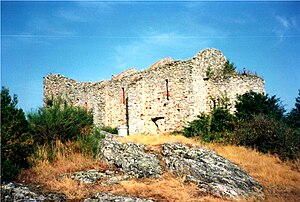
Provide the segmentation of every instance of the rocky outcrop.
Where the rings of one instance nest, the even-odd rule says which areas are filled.
[[[187,181],[195,183],[201,190],[223,199],[234,200],[249,198],[256,200],[264,200],[264,196],[261,185],[257,181],[236,165],[212,151],[206,148],[194,148],[178,143],[166,143],[162,145],[155,151],[149,150],[152,154],[147,153],[146,146],[138,143],[119,143],[115,137],[107,134],[106,138],[101,142],[99,150],[99,158],[106,161],[113,169],[105,170],[91,170],[66,174],[59,177],[67,177],[85,183],[100,183],[106,185],[115,184],[131,178],[152,177],[158,177],[165,171],[173,172],[175,175],[184,177]],[[6,183],[1,186],[1,201],[67,201],[66,196],[53,193],[41,193],[36,189],[15,183]],[[108,193],[96,193],[98,194],[85,199],[85,202],[100,201],[124,201],[141,202],[152,201],[128,196],[115,195]]]
[[[154,202],[151,200],[147,200],[134,197],[127,196],[115,195],[108,193],[97,193],[97,194],[91,197],[84,200],[84,202]]]
[[[10,202],[24,202],[28,201],[35,202],[39,202],[43,201],[48,202],[59,202],[68,201],[66,196],[62,195],[63,194],[49,193],[40,193],[33,188],[19,183],[9,182],[11,183],[3,184],[1,186],[1,201]],[[88,198],[84,199],[84,202],[154,202],[151,200],[147,200],[129,196],[120,195],[116,195],[108,193],[98,193]]]
[[[1,185],[1,201],[10,202],[16,202],[33,201],[31,202],[38,201],[51,201],[56,202],[67,201],[67,199],[65,195],[54,193],[40,193],[32,187],[26,186],[22,184],[13,182],[9,182],[11,183],[5,183]]]
[[[262,191],[262,186],[243,170],[236,165],[212,151],[206,148],[190,148],[179,143],[167,143],[162,146],[162,153],[165,158],[167,169],[174,172],[177,175],[186,177],[186,179],[195,183],[201,188],[203,188],[213,195],[227,199],[234,199],[234,200],[251,197],[263,199],[264,195]]]
[[[108,163],[122,169],[126,173],[138,177],[148,177],[152,176],[156,177],[160,175],[162,169],[168,170],[179,176],[184,176],[186,180],[197,184],[199,188],[206,191],[215,196],[231,200],[238,200],[244,198],[250,198],[263,199],[264,195],[262,190],[262,186],[254,179],[244,171],[236,165],[212,151],[206,148],[191,148],[179,143],[169,143],[163,144],[161,154],[158,155],[163,162],[160,166],[158,159],[152,154],[145,154],[145,146],[137,143],[120,143],[112,139],[107,139],[102,144],[100,151],[100,155],[101,159],[106,159]]]
[[[158,177],[162,174],[162,170],[158,159],[153,154],[149,154],[145,153],[145,145],[140,144],[136,143],[120,143],[113,139],[108,138],[103,141],[100,146],[99,158],[103,160],[104,158],[111,165],[115,166],[120,169],[127,174],[138,178],[143,177]]]
[[[86,171],[82,171],[63,175],[59,178],[68,177],[83,183],[88,184],[96,183],[97,181],[101,179],[102,180],[102,184],[107,185],[117,184],[118,182],[130,179],[130,176],[120,172],[112,170],[90,170]]]

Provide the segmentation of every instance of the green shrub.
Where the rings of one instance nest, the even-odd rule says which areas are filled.
[[[279,102],[279,100],[274,96],[270,98],[266,95],[253,92],[250,92],[240,96],[239,95],[236,107],[237,111],[235,115],[229,113],[227,109],[228,105],[228,101],[225,97],[221,99],[213,99],[213,110],[207,114],[202,113],[186,127],[185,126],[182,132],[184,136],[190,137],[199,136],[203,141],[210,142],[216,142],[226,144],[233,144],[240,145],[256,149],[261,152],[266,153],[277,154],[282,160],[299,158],[300,152],[300,128],[296,126],[299,123],[298,114],[300,110],[300,91],[299,96],[296,100],[296,108],[292,110],[285,120],[283,117],[284,109]]]
[[[28,131],[29,131],[28,123],[25,118],[25,115],[22,109],[18,109],[17,106],[18,100],[15,94],[12,99],[9,93],[9,89],[2,87],[1,94],[1,180],[13,180],[21,170],[23,168],[29,167],[28,159],[26,158],[30,156],[34,149],[33,139]]]
[[[102,130],[112,134],[118,134],[118,130],[119,129],[108,126],[104,126],[100,128]]]
[[[95,126],[89,134],[83,134],[78,137],[79,147],[81,152],[86,154],[90,156],[96,157],[97,153],[98,155],[99,144],[102,139],[104,139],[105,135],[101,134],[101,128],[96,127]]]
[[[100,128],[96,127],[90,128],[92,127],[86,127],[85,132],[77,136],[76,141],[68,141],[63,143],[59,140],[52,142],[46,143],[42,145],[38,145],[36,152],[33,155],[31,159],[31,164],[35,165],[38,162],[46,160],[52,162],[60,158],[67,158],[71,157],[75,153],[80,153],[86,156],[92,157],[96,158],[98,153],[99,145],[101,141],[105,136],[101,134]]]
[[[51,104],[38,109],[37,111],[28,114],[28,120],[32,129],[34,137],[38,144],[51,143],[55,142],[56,140],[60,140],[61,142],[65,142],[69,140],[73,141],[83,132],[86,127],[92,126],[93,122],[93,117],[91,113],[82,108],[73,106],[69,104],[64,100],[60,98],[56,99],[51,102]]]
[[[230,132],[234,130],[235,119],[234,115],[230,114],[229,110],[220,108],[215,108],[211,113],[212,115],[211,130],[212,133],[221,132]]]
[[[212,141],[219,142],[229,142],[226,138],[230,137],[227,134],[234,130],[235,120],[235,119],[234,115],[230,114],[228,110],[218,107],[214,109],[208,114],[203,113],[199,115],[197,119],[190,122],[188,126],[183,128],[183,135],[187,137],[201,136],[202,140],[208,142]]]
[[[299,89],[298,97],[296,99],[295,107],[287,114],[286,121],[288,125],[297,130],[300,130],[300,91]]]
[[[187,125],[189,126],[184,127],[183,130],[183,135],[187,137],[192,137],[199,136],[203,138],[203,139],[207,139],[210,134],[211,118],[211,116],[202,113],[196,117],[198,118],[194,120]]]
[[[211,67],[208,67],[206,71],[206,75],[208,78],[212,78],[214,76],[214,72]]]
[[[288,127],[283,121],[272,118],[265,115],[255,115],[251,121],[245,121],[237,128],[235,132],[238,139],[238,144],[256,149],[261,152],[266,153],[277,154],[283,159],[294,159],[298,157],[300,150],[300,136],[299,131],[294,130]]]
[[[231,64],[229,60],[227,60],[224,65],[223,68],[223,74],[224,76],[228,75],[232,75],[232,74],[236,73],[235,70],[236,68],[232,62]]]
[[[294,124],[297,124],[297,108],[292,110],[284,120],[284,108],[281,104],[279,99],[274,96],[270,97],[267,95],[256,93],[252,91],[239,96],[236,105],[236,115],[240,120],[239,124],[236,125],[235,134],[237,144],[243,145],[249,147],[254,148],[261,152],[266,153],[277,154],[283,159],[294,159],[299,157],[300,145],[300,132]]]
[[[237,97],[237,101],[235,106],[236,108],[236,114],[235,114],[238,118],[246,120],[250,120],[256,115],[262,114],[272,118],[278,119],[282,118],[285,111],[283,107],[280,103],[280,99],[275,97],[275,95],[269,98],[268,95],[267,95],[262,94],[251,91]]]

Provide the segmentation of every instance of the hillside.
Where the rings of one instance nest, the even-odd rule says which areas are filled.
[[[25,184],[39,185],[39,191],[46,192],[54,192],[63,194],[69,199],[80,201],[98,192],[109,192],[115,194],[127,195],[155,201],[227,201],[214,196],[198,188],[195,184],[186,181],[184,176],[178,177],[171,173],[164,172],[160,178],[152,178],[124,179],[115,184],[108,184],[104,185],[101,180],[89,184],[80,182],[66,174],[82,171],[95,170],[107,170],[118,173],[118,170],[108,167],[106,163],[86,157],[78,152],[78,145],[71,143],[63,145],[57,141],[57,151],[55,161],[51,162],[44,160],[35,160],[37,165],[28,170],[23,171],[18,177],[18,181]],[[211,149],[240,167],[257,180],[263,187],[263,191],[267,201],[297,201],[300,197],[300,177],[299,162],[294,164],[284,163],[276,157],[259,153],[253,150],[247,149],[243,147],[233,146],[224,146],[213,144],[202,145],[199,140],[186,138],[180,135],[163,135],[153,136],[137,135],[119,139],[119,141],[126,142],[136,142],[147,145],[147,150],[156,153],[160,145],[167,142],[180,142],[195,147],[207,147]]]

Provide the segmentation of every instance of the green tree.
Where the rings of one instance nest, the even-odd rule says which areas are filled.
[[[223,75],[231,75],[235,73],[235,72],[236,66],[235,68],[234,63],[230,63],[230,61],[228,60],[224,63],[223,70]]]
[[[215,133],[218,132],[230,132],[234,130],[235,116],[231,114],[230,113],[228,109],[225,109],[218,107],[211,112],[212,119],[211,128],[211,132]]]
[[[253,119],[249,121],[242,122],[241,127],[237,127],[235,132],[238,140],[238,144],[249,147],[254,148],[261,152],[266,153],[277,154],[282,159],[295,159],[299,157],[300,147],[300,140],[299,131],[293,129],[289,127],[285,124],[283,120],[278,120],[268,116],[261,114],[257,115],[254,115]]]
[[[66,100],[59,98],[47,103],[50,105],[47,105],[42,108],[40,108],[36,111],[28,114],[28,120],[31,126],[34,136],[34,137],[38,144],[52,143],[57,140],[64,142],[71,140],[71,141],[76,140],[78,136],[82,133],[83,129],[87,127],[91,127],[93,123],[93,117],[91,113],[82,108],[70,105]]]
[[[255,114],[256,115],[262,114],[276,119],[280,119],[282,118],[285,111],[283,106],[280,103],[280,99],[275,97],[275,95],[269,98],[268,95],[267,95],[262,94],[251,91],[237,97],[237,101],[235,106],[236,108],[236,116],[241,119],[247,120],[251,120]]]
[[[17,106],[18,100],[16,95],[10,96],[8,88],[2,87],[1,94],[1,180],[12,180],[15,178],[22,168],[27,168],[29,165],[27,159],[33,151],[33,140],[29,132],[29,126],[24,113],[22,109],[18,109]]]
[[[188,126],[184,127],[183,132],[183,134],[187,137],[199,136],[203,139],[202,140],[207,142],[214,141],[223,142],[227,142],[227,138],[226,134],[231,132],[234,130],[235,122],[235,116],[231,114],[230,113],[228,109],[225,109],[221,107],[215,107],[211,112],[207,114],[202,113],[198,116],[199,117],[191,122],[190,122]]]
[[[183,135],[187,137],[191,137],[198,136],[203,137],[201,138],[205,140],[209,139],[210,134],[211,120],[211,116],[208,115],[204,113],[202,113],[196,117],[198,118],[194,120],[189,123],[188,126],[184,127],[183,130]]]
[[[288,114],[286,120],[287,120],[287,124],[296,129],[300,130],[300,91],[299,89],[298,96],[296,99],[295,108],[292,109]]]

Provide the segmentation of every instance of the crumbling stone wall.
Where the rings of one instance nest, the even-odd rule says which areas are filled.
[[[235,74],[228,76],[224,76],[222,72],[223,66],[226,61],[226,57],[219,51],[215,49],[205,49],[189,60],[181,61],[175,61],[169,58],[159,61],[146,70],[140,71],[133,69],[125,71],[109,80],[98,82],[78,82],[58,74],[50,74],[44,78],[44,99],[61,96],[75,105],[81,106],[93,112],[95,125],[116,127],[122,125],[128,125],[130,134],[149,133],[154,134],[162,132],[168,132],[180,129],[188,122],[193,120],[201,112],[210,112],[212,105],[212,98],[228,97],[231,104],[232,111],[234,111],[234,104],[237,94],[242,94],[251,90],[261,93],[265,92],[263,79],[254,75],[243,75]],[[213,74],[208,74],[208,71],[213,72]]]

